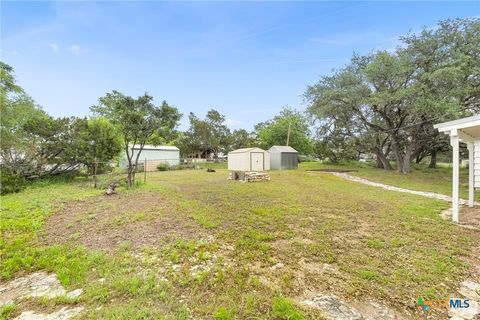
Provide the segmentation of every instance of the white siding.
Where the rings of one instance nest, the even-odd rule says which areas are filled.
[[[266,151],[259,148],[253,148],[240,152],[232,152],[228,154],[228,170],[237,171],[252,171],[252,153],[263,153],[263,163],[264,171],[270,170],[270,154]]]
[[[480,188],[480,139],[476,138],[474,142],[474,184],[475,188]]]

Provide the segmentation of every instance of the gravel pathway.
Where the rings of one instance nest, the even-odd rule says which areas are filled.
[[[449,196],[432,192],[418,191],[397,187],[380,183],[375,182],[362,178],[347,173],[335,172],[329,172],[332,174],[343,179],[349,180],[371,186],[382,188],[382,189],[394,191],[406,193],[422,196],[450,202],[452,201],[452,198]],[[459,204],[463,205],[467,205],[467,200],[459,199]],[[480,205],[480,202],[474,202],[474,205]]]

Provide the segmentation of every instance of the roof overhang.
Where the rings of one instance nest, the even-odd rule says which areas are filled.
[[[480,115],[477,115],[469,117],[460,119],[442,123],[434,125],[434,128],[438,130],[439,132],[443,132],[452,136],[458,136],[461,141],[468,142],[473,142],[476,138],[480,138]]]

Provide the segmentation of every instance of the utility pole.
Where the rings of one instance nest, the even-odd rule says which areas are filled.
[[[287,137],[287,140],[286,145],[289,146],[290,137],[291,127],[291,123],[289,122]]]

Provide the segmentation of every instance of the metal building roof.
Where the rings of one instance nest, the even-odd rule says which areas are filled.
[[[148,145],[144,145],[143,151],[144,150],[150,150],[169,151],[179,151],[179,148],[175,146],[160,146]],[[139,145],[135,145],[134,150],[138,150],[140,147]]]
[[[272,146],[269,150],[270,153],[272,150],[278,152],[283,153],[281,152],[288,153],[299,153],[296,150],[289,146]]]

